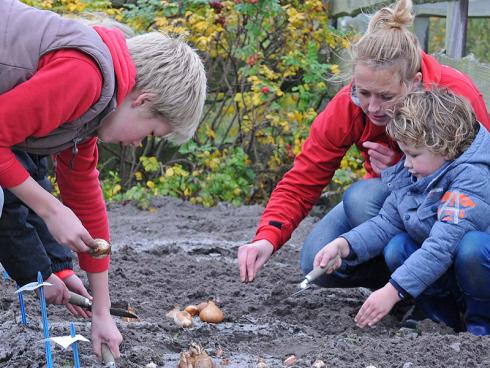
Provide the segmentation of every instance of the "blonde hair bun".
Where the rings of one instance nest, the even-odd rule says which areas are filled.
[[[413,5],[411,0],[400,0],[391,6],[383,8],[376,12],[370,21],[368,27],[368,33],[375,32],[380,29],[385,29],[396,28],[400,29],[409,26],[413,23],[414,17],[412,14],[412,9]]]

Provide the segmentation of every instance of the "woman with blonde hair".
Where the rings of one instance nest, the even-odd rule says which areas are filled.
[[[305,142],[291,169],[277,185],[263,214],[253,241],[240,247],[238,253],[241,281],[252,282],[261,268],[273,254],[290,238],[291,234],[310,210],[330,181],[348,149],[355,144],[361,153],[367,173],[364,179],[355,183],[346,191],[341,202],[327,213],[314,227],[305,240],[301,253],[301,269],[305,274],[312,270],[315,256],[324,246],[345,232],[377,215],[389,192],[379,178],[380,172],[400,161],[401,152],[397,144],[386,135],[385,128],[390,119],[387,111],[405,95],[420,86],[427,88],[433,85],[439,85],[468,100],[475,112],[478,121],[488,128],[490,124],[487,111],[481,94],[470,79],[458,71],[440,64],[432,57],[423,52],[414,34],[407,28],[413,21],[411,0],[399,0],[390,7],[383,8],[374,14],[364,35],[352,48],[352,79],[349,85],[341,89],[314,121],[308,138]],[[325,287],[355,287],[360,286],[376,289],[385,285],[389,278],[389,271],[382,255],[353,267],[344,265],[333,273],[322,277],[315,282]]]

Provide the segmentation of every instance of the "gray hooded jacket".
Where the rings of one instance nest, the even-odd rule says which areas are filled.
[[[386,200],[378,216],[360,225],[342,236],[348,241],[355,255],[354,259],[345,262],[349,265],[360,264],[382,253],[385,246],[397,234],[405,232],[421,246],[390,276],[395,282],[413,297],[417,297],[449,269],[453,262],[456,248],[466,233],[470,231],[486,231],[490,226],[490,133],[481,125],[480,130],[469,148],[455,160],[449,161],[432,175],[416,180],[404,166],[404,158],[397,164],[383,171],[382,180],[392,191]]]

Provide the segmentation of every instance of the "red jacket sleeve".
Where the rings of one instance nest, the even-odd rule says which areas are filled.
[[[56,159],[56,170],[57,182],[59,186],[62,200],[64,204],[73,210],[93,238],[101,238],[109,241],[109,229],[106,208],[101,187],[99,181],[99,173],[96,167],[98,161],[97,138],[94,137],[84,142],[78,146],[78,151],[70,168],[70,162],[73,157],[72,149],[68,149],[59,154]],[[109,257],[98,259],[94,258],[87,253],[78,253],[80,268],[88,272],[99,272],[107,270],[109,266]]]
[[[265,239],[271,242],[276,250],[289,239],[293,231],[307,214],[318,199],[322,191],[332,178],[347,150],[360,139],[364,129],[361,122],[362,118],[362,111],[350,101],[349,87],[342,90],[330,101],[325,110],[318,115],[312,125],[309,136],[303,145],[301,153],[297,156],[292,167],[277,185],[273,192],[259,224],[254,240]]]

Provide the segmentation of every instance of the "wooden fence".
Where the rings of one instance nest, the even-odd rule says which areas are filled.
[[[490,0],[454,0],[450,1],[434,0],[413,0],[415,16],[414,30],[424,50],[428,50],[429,28],[429,17],[442,17],[446,19],[445,54],[435,54],[436,58],[443,64],[451,66],[468,75],[475,83],[483,95],[488,108],[490,111],[490,65],[480,62],[469,56],[465,57],[466,33],[467,22],[468,18],[490,18]],[[395,1],[375,0],[328,0],[331,18],[336,19],[343,16],[355,16],[361,13],[372,13],[383,6],[389,5]]]

